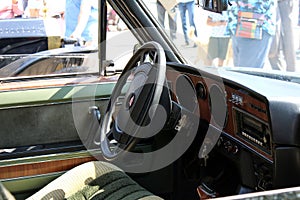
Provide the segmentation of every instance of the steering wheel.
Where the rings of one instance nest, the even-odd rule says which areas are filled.
[[[103,157],[107,160],[111,161],[117,159],[121,154],[132,150],[138,142],[141,139],[150,137],[157,133],[165,124],[154,119],[161,118],[161,113],[165,113],[165,120],[170,112],[170,94],[164,95],[166,93],[164,87],[166,84],[165,75],[166,77],[166,62],[165,53],[161,45],[156,42],[148,42],[141,46],[134,54],[128,62],[118,80],[115,86],[112,94],[110,98],[107,110],[103,119],[100,131],[100,144]],[[162,99],[163,97],[164,107],[162,108]],[[161,112],[163,108],[165,112]]]

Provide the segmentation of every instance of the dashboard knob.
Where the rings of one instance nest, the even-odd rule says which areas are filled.
[[[228,153],[235,154],[239,151],[237,146],[232,144],[230,141],[226,141],[224,144],[224,147]]]

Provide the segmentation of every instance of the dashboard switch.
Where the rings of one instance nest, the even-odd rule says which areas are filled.
[[[229,101],[230,102],[236,105],[243,105],[243,97],[237,94],[233,93],[232,93],[230,98]]]
[[[238,153],[239,150],[237,146],[233,144],[229,141],[227,141],[224,143],[224,147],[228,153],[234,154]]]

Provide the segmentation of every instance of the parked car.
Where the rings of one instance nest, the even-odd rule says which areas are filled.
[[[78,47],[49,49],[24,55],[16,54],[16,58],[0,67],[0,180],[5,190],[17,199],[63,199],[67,198],[130,199],[148,198],[153,199],[175,199],[238,198],[295,191],[291,195],[299,199],[300,173],[300,87],[299,83],[300,75],[297,71],[292,72],[272,70],[267,61],[263,69],[248,67],[234,66],[230,43],[227,58],[223,67],[215,66],[214,61],[207,67],[206,56],[210,28],[206,25],[207,17],[210,12],[220,12],[230,7],[229,3],[225,6],[218,0],[217,8],[206,7],[210,4],[196,5],[194,14],[196,27],[187,30],[190,42],[197,45],[182,46],[185,42],[178,7],[164,5],[167,12],[177,12],[177,28],[176,37],[171,37],[168,30],[157,21],[157,1],[127,1],[99,0],[99,42],[98,49],[90,49],[83,46]],[[107,3],[127,26],[118,32],[107,29]],[[296,69],[300,67],[297,59]]]

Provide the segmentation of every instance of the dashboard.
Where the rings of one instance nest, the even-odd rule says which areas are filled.
[[[300,183],[300,116],[300,96],[298,91],[300,91],[300,84],[276,79],[250,75],[246,73],[222,69],[212,68],[208,68],[204,70],[195,69],[191,67],[179,68],[170,64],[167,73],[167,77],[170,89],[174,94],[174,98],[184,107],[199,116],[201,120],[208,122],[210,126],[218,129],[220,133],[214,146],[212,152],[216,153],[220,159],[220,163],[216,160],[212,162],[215,165],[225,165],[223,158],[233,166],[234,175],[231,175],[233,179],[238,179],[239,184],[246,188],[251,188],[258,191],[290,186],[298,186]],[[196,95],[189,95],[187,91],[183,89],[189,85]],[[201,145],[201,141],[199,141],[199,148]]]

